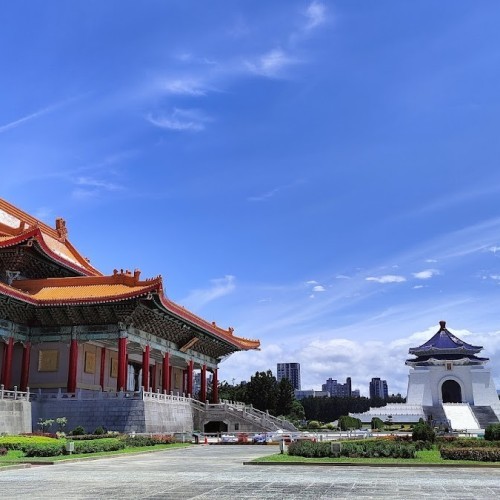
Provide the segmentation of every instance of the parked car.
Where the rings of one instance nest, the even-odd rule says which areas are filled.
[[[224,443],[236,443],[238,442],[238,438],[234,435],[233,435],[226,434],[221,436],[221,442]]]

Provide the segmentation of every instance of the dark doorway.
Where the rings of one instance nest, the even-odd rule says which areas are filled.
[[[227,432],[228,430],[228,425],[225,423],[221,421],[210,421],[204,425],[204,432],[207,433],[216,433]]]
[[[452,380],[448,380],[443,383],[442,388],[442,399],[443,403],[462,403],[462,398],[460,385],[456,381]]]

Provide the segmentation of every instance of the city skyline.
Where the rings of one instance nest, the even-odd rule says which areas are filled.
[[[302,388],[319,390],[329,376],[343,381],[348,377],[365,394],[365,382],[376,376],[387,381],[391,393],[406,394],[408,349],[429,339],[446,319],[449,330],[468,343],[483,346],[495,383],[500,386],[500,206],[498,81],[500,76],[496,46],[499,42],[500,3],[489,0],[475,4],[464,0],[371,3],[306,0],[282,2],[203,2],[150,0],[146,7],[130,0],[95,2],[54,0],[26,5],[14,2],[4,5],[0,43],[5,47],[0,90],[4,97],[0,115],[0,197],[53,226],[57,216],[66,219],[69,239],[105,275],[116,269],[140,269],[145,279],[161,273],[167,297],[222,328],[234,327],[236,336],[261,339],[261,351],[235,354],[221,364],[219,380],[247,380],[257,371],[272,369],[283,359],[302,364]]]

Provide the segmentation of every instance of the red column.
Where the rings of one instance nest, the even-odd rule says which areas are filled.
[[[184,369],[182,373],[182,381],[181,394],[184,394],[185,396],[187,389],[187,374],[188,370],[186,369]]]
[[[207,368],[205,364],[202,366],[201,373],[201,379],[200,398],[199,396],[200,401],[205,402],[206,400],[206,370]]]
[[[149,391],[149,368],[150,348],[147,344],[144,348],[143,352],[142,367],[142,387],[143,385],[145,391]]]
[[[124,367],[125,372],[124,377],[124,390],[128,390],[129,368],[129,357],[128,352],[125,357],[125,369]]]
[[[169,393],[171,389],[170,386],[170,353],[166,352],[163,358],[162,375],[162,391],[165,392]]]
[[[72,393],[76,392],[77,367],[78,359],[78,342],[76,338],[72,338],[70,343],[69,362],[68,372],[67,387],[67,392]]]
[[[105,346],[101,348],[100,370],[100,386],[102,391],[104,390],[105,370],[106,350]]]
[[[30,357],[31,355],[31,343],[27,341],[24,345],[23,350],[22,365],[21,372],[20,391],[26,391],[29,383]]]
[[[215,404],[219,403],[218,390],[218,370],[216,367],[213,371],[212,386],[213,384],[212,391],[212,403]]]
[[[188,364],[187,377],[187,394],[191,396],[192,398],[193,394],[193,385],[194,365],[194,361],[190,360]]]
[[[126,390],[126,370],[127,366],[126,362],[127,356],[127,337],[120,337],[118,340],[118,366],[117,387],[117,391]]]
[[[8,390],[11,389],[11,381],[12,361],[14,342],[13,337],[10,337],[5,347],[4,361],[2,379],[4,387]]]

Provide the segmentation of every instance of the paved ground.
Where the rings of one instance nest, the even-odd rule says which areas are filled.
[[[0,499],[144,499],[227,499],[236,500],[248,498],[269,499],[327,499],[334,498],[419,499],[423,498],[442,499],[487,499],[500,498],[500,469],[447,469],[293,466],[244,466],[241,462],[276,451],[275,447],[239,446],[197,446],[143,455],[36,467],[29,469],[0,472]]]

